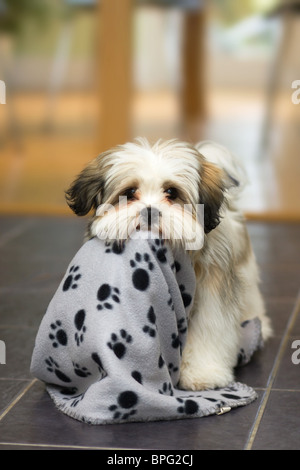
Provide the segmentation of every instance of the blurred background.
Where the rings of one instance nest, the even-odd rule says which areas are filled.
[[[228,147],[246,166],[250,183],[239,203],[249,218],[272,220],[300,220],[300,160],[299,156],[300,130],[300,105],[291,97],[298,94],[292,83],[300,79],[300,2],[265,0],[151,0],[0,0],[0,79],[5,83],[5,96],[1,95],[0,114],[0,214],[72,214],[64,201],[64,192],[86,163],[111,146],[124,143],[138,136],[145,136],[151,140],[176,137],[192,141],[212,139]]]

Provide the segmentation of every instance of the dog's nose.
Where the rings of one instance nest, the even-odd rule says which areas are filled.
[[[149,206],[142,209],[140,213],[142,221],[145,225],[149,228],[159,221],[160,212],[157,208]]]

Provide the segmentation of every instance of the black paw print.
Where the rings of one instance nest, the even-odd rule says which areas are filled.
[[[147,316],[148,322],[149,320],[150,325],[146,325],[143,327],[143,331],[148,334],[150,335],[148,336],[155,337],[156,335],[156,326],[155,324],[156,320],[156,316],[154,312],[154,310],[152,306],[150,306]]]
[[[182,334],[184,334],[187,330],[187,326],[185,317],[183,317],[177,321],[177,325],[178,331]]]
[[[178,371],[178,367],[173,364],[174,363],[169,363],[168,365],[168,369],[170,374],[176,373]]]
[[[107,374],[104,368],[101,360],[97,352],[91,354],[91,357],[96,364],[97,364],[99,371],[101,374],[101,378],[105,377]]]
[[[170,293],[170,291],[168,291],[169,295],[169,300],[168,298],[167,304],[171,309],[173,312],[175,308],[174,305],[172,297]]]
[[[150,261],[150,257],[148,253],[143,254],[137,253],[135,255],[135,260],[130,260],[130,266],[135,269],[132,275],[132,282],[134,287],[138,290],[143,291],[147,289],[150,283],[150,278],[147,269],[151,272],[154,268],[154,264]],[[146,269],[137,266],[142,263],[144,263]]]
[[[171,269],[176,273],[178,273],[180,271],[181,267],[180,263],[179,262],[175,260],[173,264],[171,265]]]
[[[172,396],[174,395],[173,390],[172,384],[169,382],[164,382],[161,390],[160,388],[158,391],[160,394]]]
[[[184,285],[180,285],[179,287],[180,289],[183,302],[185,308],[189,306],[190,305],[192,300],[192,296],[189,294],[185,292],[185,287]]]
[[[78,347],[83,341],[84,337],[84,333],[86,332],[86,328],[84,324],[85,318],[85,310],[81,309],[75,314],[74,321],[75,326],[78,331],[75,334],[75,340]]]
[[[139,371],[133,371],[131,374],[132,378],[134,378],[138,383],[142,384],[143,380],[142,375]]]
[[[84,378],[90,376],[91,374],[86,367],[82,367],[77,363],[75,363],[73,362],[74,371],[77,376]]]
[[[57,320],[56,322],[51,324],[50,327],[52,331],[53,332],[49,333],[49,338],[53,341],[52,346],[56,349],[59,345],[66,346],[68,341],[68,340],[66,332],[61,328],[62,324],[61,321]]]
[[[189,399],[185,399],[177,398],[175,399],[182,405],[177,408],[177,410],[178,412],[184,414],[190,415],[195,414],[198,410],[198,404],[194,401]]]
[[[48,367],[47,368],[48,371],[55,374],[60,380],[67,383],[71,382],[71,379],[62,372],[58,363],[50,356],[45,361]]]
[[[176,333],[171,334],[172,340],[171,344],[174,349],[177,349],[181,344],[179,337]]]
[[[125,249],[125,241],[116,240],[112,242],[106,242],[105,245],[107,247],[105,251],[105,253],[113,253],[118,255],[123,253]]]
[[[158,361],[158,366],[160,369],[164,366],[165,362],[161,354],[160,355]]]
[[[155,239],[155,242],[154,240],[155,245],[152,245],[151,248],[152,250],[155,254],[158,260],[162,263],[168,262],[167,261],[167,256],[166,258],[167,248],[163,247],[164,243],[165,242],[161,239]]]
[[[108,347],[114,352],[116,356],[120,359],[124,356],[127,350],[127,349],[125,345],[127,342],[128,344],[132,342],[132,336],[127,333],[126,330],[122,329],[121,328],[120,333],[121,338],[118,337],[117,334],[113,333],[111,335],[111,342],[107,343]]]
[[[84,398],[85,394],[86,393],[82,393],[74,397],[71,397],[73,398],[68,400],[72,400],[70,402],[70,406],[72,407],[76,407],[80,401]]]
[[[97,309],[100,310],[105,309],[103,308],[109,309],[113,309],[113,305],[111,302],[112,301],[116,303],[120,303],[120,299],[119,296],[120,292],[118,288],[110,286],[109,284],[102,284],[98,290],[97,295],[98,300],[102,303],[97,305]],[[109,303],[108,301],[109,299],[110,301]]]
[[[136,409],[130,409],[133,408],[137,405],[138,401],[138,397],[136,393],[131,391],[125,391],[121,393],[120,394],[117,399],[117,404],[112,405],[108,408],[110,412],[111,411],[114,412],[113,417],[113,419],[126,419],[131,416],[135,414],[137,411]],[[120,407],[122,409],[128,410],[132,410],[125,413],[122,412],[124,411],[120,411]]]
[[[79,268],[79,266],[77,266],[73,265],[69,270],[68,276],[67,277],[64,282],[62,289],[65,291],[69,290],[70,288],[75,289],[79,286],[78,285],[75,281],[77,281],[81,278],[81,274],[75,274],[78,272]]]

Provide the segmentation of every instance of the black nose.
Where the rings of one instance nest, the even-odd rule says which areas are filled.
[[[143,223],[148,226],[149,229],[152,225],[153,225],[159,221],[159,219],[160,213],[158,209],[154,207],[146,207],[142,209],[140,213],[141,217]]]

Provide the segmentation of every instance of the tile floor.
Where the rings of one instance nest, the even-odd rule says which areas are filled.
[[[6,345],[6,364],[0,364],[0,450],[15,449],[133,449],[177,450],[218,449],[300,449],[300,364],[292,363],[292,342],[300,337],[300,301],[299,297],[300,277],[300,224],[249,222],[248,226],[261,271],[262,287],[268,311],[273,320],[275,334],[262,351],[256,353],[251,363],[236,372],[236,379],[255,388],[259,398],[250,405],[236,409],[225,415],[169,422],[137,423],[97,426],[89,426],[71,419],[55,409],[42,384],[30,375],[29,366],[36,332],[46,308],[64,273],[68,263],[80,246],[85,222],[78,218],[54,217],[17,217],[1,216],[0,221],[0,338]]]

